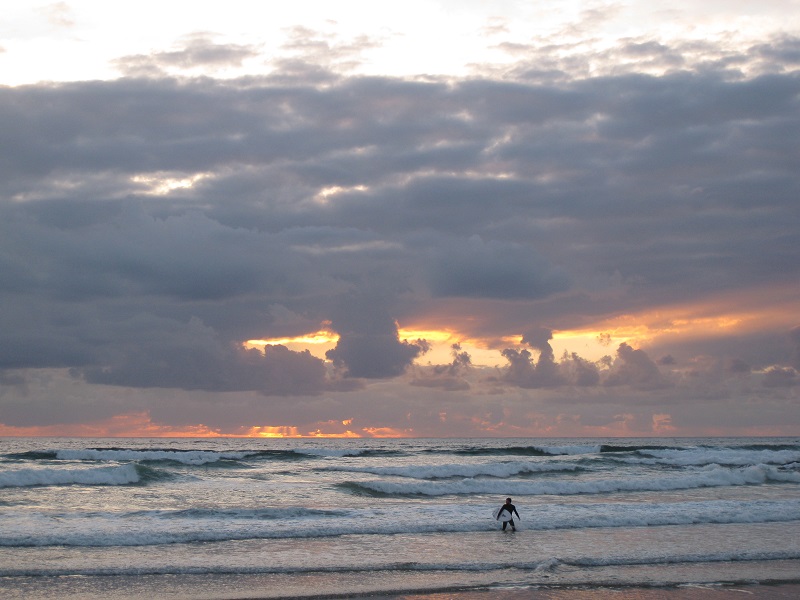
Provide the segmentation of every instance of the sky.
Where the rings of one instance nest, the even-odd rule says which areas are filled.
[[[797,0],[558,1],[246,2],[81,1],[0,2],[0,435],[86,436],[433,437],[799,436],[800,430],[800,4]]]

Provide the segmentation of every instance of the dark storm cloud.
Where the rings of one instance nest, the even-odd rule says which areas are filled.
[[[442,248],[432,259],[430,286],[435,295],[447,297],[522,298],[531,299],[545,297],[568,288],[567,275],[550,265],[527,246],[494,240],[485,242],[476,236]]]
[[[255,390],[266,395],[315,395],[326,389],[326,371],[324,362],[306,352],[294,352],[283,346],[267,346],[263,352],[221,345],[217,340],[204,338],[211,336],[191,336],[192,329],[203,328],[201,323],[189,322],[188,331],[170,332],[160,340],[151,332],[147,339],[131,350],[105,361],[104,366],[85,369],[83,374],[88,382],[131,387],[153,387],[226,392]]]
[[[303,334],[325,322],[341,337],[328,357],[350,378],[391,378],[402,374],[426,345],[399,340],[396,320],[401,312],[411,321],[431,302],[462,302],[464,334],[522,335],[533,350],[508,348],[504,384],[523,388],[616,385],[659,390],[668,383],[647,353],[620,345],[615,364],[604,370],[574,353],[555,358],[549,340],[530,335],[539,326],[565,329],[585,321],[643,309],[656,303],[689,302],[717,292],[796,281],[800,273],[797,157],[800,134],[800,77],[790,69],[798,40],[787,38],[743,53],[738,64],[781,60],[786,68],[747,79],[720,66],[655,76],[621,73],[571,80],[561,64],[559,81],[491,78],[417,82],[383,77],[342,77],[310,60],[325,47],[297,40],[297,55],[270,76],[225,81],[153,78],[0,88],[0,298],[0,367],[70,367],[91,381],[133,386],[312,395],[328,387],[319,359],[278,347],[260,353],[241,350],[243,340]],[[138,58],[154,67],[240,64],[253,50],[197,37],[180,50]],[[631,40],[618,52],[677,65],[675,54],[661,45]],[[751,354],[727,353],[757,367],[797,365],[798,357],[764,362]],[[417,387],[464,387],[462,372],[441,383],[417,373]],[[358,40],[340,52],[343,60],[369,40]],[[791,379],[779,374],[766,378],[776,386]],[[668,347],[655,356],[681,354]]]
[[[800,370],[800,326],[793,328],[789,333],[789,337],[791,345],[791,360],[790,364],[796,369]]]
[[[371,293],[347,295],[340,300],[332,312],[331,327],[340,336],[335,348],[327,352],[326,356],[349,377],[365,378],[370,379],[392,377],[402,374],[415,358],[423,352],[424,345],[399,340],[398,327],[388,310],[385,300]]]

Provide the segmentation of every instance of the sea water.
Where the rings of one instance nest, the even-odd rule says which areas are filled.
[[[725,582],[795,582],[800,580],[800,439],[600,439],[592,440],[500,439],[261,439],[88,439],[0,438],[0,596],[4,598],[125,598],[145,596],[179,598],[263,598],[542,586],[667,585]],[[516,532],[503,532],[491,513],[510,496],[520,513]]]

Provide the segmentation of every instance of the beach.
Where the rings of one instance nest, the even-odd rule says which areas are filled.
[[[797,597],[800,572],[800,440],[787,438],[529,440],[468,439],[408,440],[131,440],[7,438],[0,440],[0,597],[11,599],[127,600],[132,598],[232,600],[239,598],[454,598],[464,599],[624,598]],[[515,532],[503,531],[491,514],[510,496],[519,510]]]

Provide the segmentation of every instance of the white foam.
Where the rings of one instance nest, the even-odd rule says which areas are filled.
[[[56,451],[56,458],[63,460],[88,460],[135,461],[148,460],[152,461],[167,460],[178,462],[189,465],[200,465],[215,462],[226,459],[232,459],[236,460],[245,458],[255,453],[239,452],[188,451],[152,450],[82,449],[77,450],[64,449]]]
[[[423,505],[411,503],[384,511],[368,508],[346,511],[336,514],[286,509],[247,510],[201,511],[152,511],[129,513],[98,512],[61,514],[41,513],[31,510],[7,511],[0,515],[0,546],[131,546],[255,539],[283,539],[357,535],[384,535],[447,532],[472,532],[491,531],[497,527],[488,505]],[[529,508],[518,504],[522,517],[517,528],[544,530],[597,528],[616,528],[713,523],[759,523],[800,521],[800,500],[777,501],[725,501],[658,503],[640,503],[542,504]]]
[[[0,473],[0,487],[17,487],[67,485],[125,485],[138,482],[140,477],[133,463],[124,465],[83,469],[22,469]]]
[[[765,464],[784,465],[800,461],[800,451],[796,450],[747,449],[727,448],[712,448],[699,447],[684,449],[651,449],[638,451],[645,457],[628,457],[625,462],[645,464],[662,464],[680,466],[694,466],[712,464],[739,466]]]
[[[390,467],[363,467],[333,466],[327,470],[368,473],[378,475],[396,476],[423,479],[437,479],[453,477],[470,477],[487,476],[499,478],[529,473],[538,473],[568,471],[573,471],[579,469],[579,465],[571,464],[556,464],[516,461],[518,462],[467,464],[424,465],[417,465]]]
[[[660,491],[712,487],[762,484],[770,481],[800,483],[800,473],[781,471],[770,465],[756,465],[739,469],[713,467],[690,474],[665,477],[640,477],[621,479],[600,479],[563,481],[491,480],[470,478],[458,481],[427,481],[403,482],[376,481],[358,482],[357,486],[384,494],[438,496],[455,494],[546,495],[594,494],[627,491]]]

